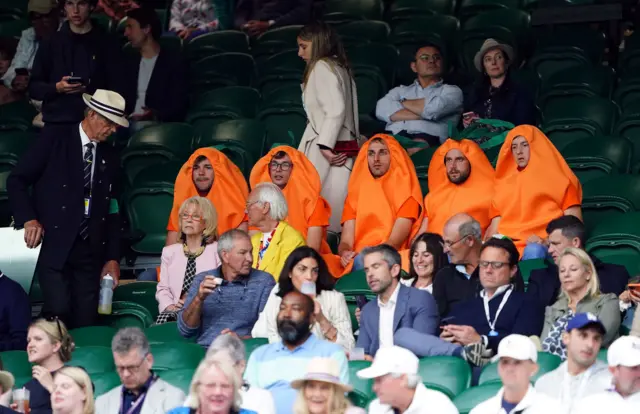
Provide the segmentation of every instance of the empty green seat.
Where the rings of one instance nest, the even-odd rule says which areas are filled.
[[[464,20],[463,29],[465,32],[474,31],[484,33],[486,38],[494,38],[494,31],[498,37],[501,35],[501,28],[507,29],[512,35],[517,47],[522,55],[526,55],[531,48],[531,19],[529,13],[515,8],[499,8],[483,12]],[[518,61],[522,61],[524,56],[518,56]],[[498,29],[497,33],[494,29]]]
[[[526,287],[528,284],[529,279],[532,271],[538,269],[542,269],[548,267],[544,259],[531,259],[529,260],[522,260],[518,262],[518,267],[523,278]]]
[[[37,111],[26,99],[13,102],[2,105],[2,109],[0,112],[0,131],[5,132],[3,131],[20,130],[25,131],[31,128],[33,118],[37,115]]]
[[[251,119],[238,119],[224,122],[214,125],[205,136],[204,131],[199,135],[197,145],[199,147],[206,147],[221,144],[229,146],[238,146],[245,149],[251,156],[251,161],[256,163],[264,149],[265,145],[266,130],[264,125],[259,121]]]
[[[392,20],[399,20],[405,18],[410,18],[419,15],[453,15],[455,7],[456,1],[452,0],[395,0],[390,4],[389,13]]]
[[[28,20],[24,19],[16,19],[0,22],[0,36],[5,37],[13,37],[17,38],[20,37],[23,31],[29,28],[30,25]]]
[[[160,378],[183,391],[187,395],[189,394],[191,382],[194,374],[195,374],[195,368],[190,369],[174,369],[161,371],[160,370],[158,374]]]
[[[302,92],[300,87],[303,75],[299,72],[283,72],[277,73],[269,73],[263,76],[262,75],[258,81],[259,89],[263,97],[265,97],[284,87],[290,87],[288,88],[298,87],[297,91],[300,97],[297,101],[301,107],[301,96]],[[263,102],[268,102],[265,98]],[[267,103],[266,106],[271,106]]]
[[[436,150],[435,148],[426,148],[415,153],[411,155],[411,159],[415,167],[417,173],[419,177],[423,176],[423,178],[427,176],[428,169],[431,159],[434,154]]]
[[[618,107],[608,99],[600,97],[574,97],[570,99],[562,102],[553,102],[547,105],[542,115],[544,126],[555,124],[589,124],[598,128],[602,134],[610,134],[614,125],[618,119],[619,113]]]
[[[560,358],[556,355],[544,352],[538,352],[538,360],[539,370],[531,379],[532,385],[538,378],[546,373],[556,369],[562,362]],[[484,367],[480,376],[478,383],[480,385],[491,383],[502,383],[498,373],[498,363],[496,362]]]
[[[360,114],[364,114],[374,116],[378,100],[383,97],[388,89],[384,78],[378,67],[372,66],[357,66],[352,69],[353,75],[355,81],[358,101],[358,110]]]
[[[479,404],[495,396],[502,387],[502,383],[488,383],[485,384],[469,388],[456,397],[453,402],[460,414],[469,414],[469,412]]]
[[[181,335],[179,331],[177,326],[177,322],[168,322],[163,324],[157,325],[153,325],[145,329],[145,334],[150,343],[155,344],[167,343],[174,342],[188,342],[188,340]]]
[[[455,16],[443,15],[435,15],[431,16],[417,16],[409,19],[398,21],[394,26],[392,31],[393,35],[392,40],[394,44],[403,43],[406,37],[408,40],[417,38],[428,39],[432,34],[436,34],[438,38],[444,41],[448,47],[452,46],[455,39],[460,28],[460,24],[458,20]]]
[[[307,119],[305,111],[302,107],[292,107],[284,107],[266,108],[260,111],[258,115],[258,119],[263,122],[267,130],[267,135],[266,148],[269,148],[273,143],[286,141],[288,136],[292,135],[296,141],[296,148],[302,137],[307,125]]]
[[[28,355],[26,351],[5,351],[0,353],[0,358],[3,364],[3,369],[12,373],[16,377],[31,377],[32,373],[32,366],[28,359]]]
[[[250,354],[258,348],[269,343],[267,338],[251,338],[243,340],[245,347],[246,358],[248,361]]]
[[[143,239],[132,246],[132,250],[139,254],[160,255],[165,244],[168,218],[171,212],[173,204],[173,186],[158,186],[156,187],[136,188],[131,190],[126,197],[127,212],[131,229],[135,231],[142,231],[145,235]]]
[[[367,361],[348,361],[350,384],[354,389],[349,393],[349,397],[353,404],[362,408],[366,408],[369,402],[376,398],[372,389],[373,381],[369,379],[362,379],[357,376],[357,372],[363,369],[370,367],[371,362]]]
[[[558,25],[537,32],[535,37],[536,43],[536,53],[553,53],[551,54],[575,53],[582,54],[588,62],[597,65],[601,63],[607,44],[603,31],[595,30],[585,26],[567,25],[568,26]]]
[[[365,20],[358,21],[353,21],[340,25],[335,28],[338,34],[344,39],[351,39],[359,43],[380,42],[387,42],[390,31],[389,25],[385,21]]]
[[[168,370],[187,369],[195,370],[200,362],[205,357],[205,349],[199,345],[190,343],[184,343],[174,342],[170,343],[151,345],[151,352],[154,358],[154,370],[159,372]]]
[[[71,360],[65,364],[72,366],[81,367],[89,374],[96,374],[100,373],[113,372],[115,369],[111,348],[106,346],[86,346],[78,348],[73,351]]]
[[[383,2],[380,0],[327,0],[325,3],[325,15],[330,14],[340,14],[344,19],[357,20],[363,19],[370,20],[382,20],[383,6]]]
[[[558,100],[562,101],[566,101],[568,97],[579,96],[600,96],[608,99],[611,97],[614,83],[615,75],[612,69],[608,67],[596,66],[588,66],[579,70],[571,68],[562,70],[555,73],[545,80],[538,104],[542,111],[550,102]]]
[[[94,387],[94,396],[97,397],[106,393],[112,389],[121,385],[121,381],[119,375],[115,372],[110,372],[98,373],[90,375],[90,377]]]
[[[595,225],[592,230],[586,244],[587,251],[607,263],[612,263],[625,266],[630,274],[633,275],[640,273],[640,212],[632,212],[625,214],[616,216]]]
[[[640,173],[640,105],[637,104],[625,107],[625,111],[615,128],[615,135],[625,137],[633,144],[634,150],[632,158],[632,173]]]
[[[262,96],[262,107],[291,106],[302,106],[302,96],[300,86],[300,84],[290,83],[279,87],[269,91]]]
[[[529,68],[535,70],[543,80],[548,79],[553,75],[558,72],[569,69],[574,70],[579,70],[584,67],[592,65],[582,52],[578,51],[571,51],[559,52],[553,51],[541,51],[535,53],[529,60],[527,64]]]
[[[358,271],[354,271],[342,277],[336,282],[334,289],[346,295],[370,294],[371,292],[369,285],[367,283],[366,276],[364,270],[360,270]]]
[[[395,68],[397,64],[398,56],[398,50],[393,46],[388,44],[376,43],[368,43],[348,48],[347,53],[351,65],[355,69],[359,66],[372,66],[378,68],[385,81],[385,89],[382,93],[386,93],[386,89],[395,82]]]
[[[101,315],[100,318],[102,324],[110,326],[118,330],[127,327],[137,327],[144,330],[155,322],[151,314],[146,308],[139,304],[134,302],[114,301],[112,304],[112,313],[109,315]]]
[[[216,144],[211,147],[217,149],[220,151],[235,165],[240,169],[244,177],[248,180],[250,175],[251,169],[257,160],[248,150],[238,145],[225,143],[223,144]]]
[[[470,386],[471,382],[471,370],[469,364],[464,360],[460,358],[451,356],[434,356],[420,359],[419,373],[425,386],[442,392],[452,399]]]
[[[114,301],[134,302],[142,306],[147,309],[154,319],[157,317],[159,311],[158,308],[158,303],[155,297],[157,289],[157,282],[147,281],[139,281],[141,282],[136,282],[120,285],[114,289],[113,296]]]
[[[262,76],[269,74],[286,73],[293,73],[301,75],[305,69],[305,62],[299,57],[296,49],[291,49],[280,52],[266,59],[260,66],[259,71]],[[298,81],[301,82],[301,76]]]
[[[624,112],[637,102],[640,102],[640,76],[629,76],[622,79],[621,80],[616,89],[614,95],[614,100],[622,110]]]
[[[246,53],[232,52],[226,52],[204,58],[191,66],[191,86],[197,86],[199,82],[204,80],[221,85],[230,85],[251,86],[254,80],[256,72],[255,62],[252,56]]]
[[[606,363],[608,362],[607,355],[608,350],[606,349],[601,349],[598,353],[597,359],[602,362]]]
[[[192,39],[186,44],[185,49],[188,56],[210,48],[222,50],[228,52],[248,53],[249,49],[249,38],[245,32],[233,30],[226,30],[222,31],[216,31],[200,35]]]
[[[239,117],[243,117],[250,118],[255,117],[258,103],[260,98],[260,93],[254,88],[243,86],[230,86],[213,90],[197,96],[191,106],[190,113],[196,113],[204,111],[214,114],[219,113],[230,113]],[[187,122],[190,122],[191,116],[187,115]]]
[[[597,178],[583,184],[583,191],[582,210],[585,224],[591,228],[599,223],[608,221],[612,218],[631,212],[640,211],[640,176],[634,175],[612,175]]]
[[[97,346],[110,347],[112,339],[117,332],[114,328],[106,326],[91,326],[74,329],[69,332],[77,348],[80,347],[91,346],[89,347]]]
[[[10,171],[18,162],[20,158],[28,149],[35,140],[35,134],[29,131],[15,130],[13,131],[6,131],[0,132],[0,171]]]
[[[592,179],[611,174],[624,174],[630,171],[631,157],[633,148],[630,142],[626,138],[611,137],[597,138],[586,138],[575,141],[563,148],[561,152],[567,163],[578,177],[582,184]]]
[[[297,38],[299,33],[303,26],[301,25],[289,25],[291,26],[286,26],[269,29],[258,37],[257,42],[258,44],[263,42],[276,41],[285,43],[289,44],[289,48],[295,48],[297,44]]]

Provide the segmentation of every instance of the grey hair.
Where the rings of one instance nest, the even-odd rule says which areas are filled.
[[[470,220],[463,223],[459,226],[458,231],[460,239],[470,236],[477,240],[481,240],[482,236],[482,230],[479,222],[472,217]]]
[[[246,351],[244,343],[241,339],[236,336],[229,334],[224,335],[220,335],[212,342],[207,351],[206,358],[212,357],[221,352],[226,352],[235,365],[246,360]]]
[[[114,354],[126,354],[136,348],[142,357],[146,356],[150,351],[150,346],[147,337],[141,329],[137,327],[128,327],[119,330],[113,338],[111,347]]]
[[[288,206],[285,198],[281,190],[277,185],[270,182],[265,182],[257,185],[253,191],[256,192],[257,196],[256,202],[264,204],[265,203],[269,203],[270,207],[269,214],[273,220],[282,221],[288,216]]]
[[[223,251],[231,251],[233,247],[235,239],[244,238],[250,240],[249,235],[245,231],[238,229],[232,229],[223,233],[218,240],[217,251],[219,256],[221,256]]]
[[[407,383],[407,387],[411,389],[415,389],[422,382],[422,378],[418,375],[414,374],[392,373],[391,372],[391,377],[396,378],[400,378],[405,375],[406,375]]]
[[[380,253],[384,261],[388,264],[390,268],[397,264],[397,265],[401,266],[401,257],[397,250],[393,247],[387,244],[382,244],[375,246],[367,247],[362,250],[360,254],[361,254],[363,258],[369,254]]]

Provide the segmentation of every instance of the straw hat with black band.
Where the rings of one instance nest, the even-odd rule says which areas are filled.
[[[309,363],[305,374],[303,378],[295,380],[291,382],[291,387],[295,389],[301,389],[309,381],[315,381],[332,384],[339,388],[342,392],[350,392],[354,388],[347,384],[343,384],[340,380],[340,371],[337,362],[331,358],[312,358]]]
[[[125,116],[125,109],[126,105],[125,100],[121,95],[115,92],[101,89],[97,89],[93,95],[83,94],[83,100],[88,107],[112,122],[124,127],[129,127],[129,122]]]
[[[485,54],[491,50],[498,49],[502,51],[506,56],[509,62],[513,62],[515,58],[515,54],[514,50],[511,46],[504,44],[500,43],[494,39],[488,38],[490,39],[485,40],[480,49],[476,54],[474,58],[474,65],[477,70],[482,73],[484,72],[484,68],[482,62]]]

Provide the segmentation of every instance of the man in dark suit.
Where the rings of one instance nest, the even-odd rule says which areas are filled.
[[[573,247],[584,249],[586,230],[581,220],[571,215],[565,215],[551,221],[547,226],[546,231],[548,235],[548,250],[555,263],[549,263],[546,268],[533,270],[530,276],[527,293],[536,297],[543,306],[551,306],[558,298],[560,291],[560,282],[557,262],[562,252],[568,247]],[[619,296],[626,288],[630,275],[624,266],[614,264],[604,263],[592,255],[591,257],[596,269],[602,293],[613,293]]]
[[[120,221],[116,196],[119,176],[120,164],[118,156],[105,141],[119,126],[127,126],[128,122],[124,116],[125,100],[117,93],[98,89],[93,96],[84,93],[83,100],[88,107],[84,120],[79,124],[68,126],[55,126],[45,129],[13,170],[7,181],[10,202],[16,226],[24,226],[26,247],[34,248],[42,244],[36,269],[44,297],[43,316],[58,316],[72,328],[92,325],[96,322],[100,279],[109,273],[117,284],[119,279]]]

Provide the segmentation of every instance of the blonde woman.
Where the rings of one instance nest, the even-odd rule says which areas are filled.
[[[297,398],[293,408],[293,414],[364,414],[365,411],[357,407],[353,407],[345,395],[352,390],[351,386],[340,382],[340,371],[336,361],[331,358],[312,358],[309,363],[305,374],[303,378],[296,380],[291,383],[292,388],[299,390]]]
[[[76,367],[65,367],[56,372],[54,379],[53,393],[51,395],[52,414],[95,414],[93,385],[87,373],[83,369]]]
[[[75,346],[64,323],[55,317],[50,320],[38,319],[29,327],[27,338],[27,351],[29,362],[33,364],[33,379],[26,383],[25,387],[30,391],[30,408],[33,413],[51,412],[51,394],[54,388],[53,375],[64,366],[66,362],[70,361]]]
[[[192,380],[186,406],[171,410],[168,414],[258,414],[254,411],[240,408],[241,400],[240,391],[242,381],[231,361],[227,356],[218,357],[214,356],[205,358],[199,365]]]
[[[344,202],[347,194],[347,187],[355,153],[349,151],[358,148],[357,139],[359,135],[358,109],[356,88],[343,46],[336,32],[326,23],[313,23],[302,28],[297,38],[298,55],[307,63],[302,85],[303,93],[303,102],[308,122],[298,149],[306,155],[318,171],[322,184],[322,196],[331,204],[332,214],[330,220],[329,231],[341,232],[341,219]]]
[[[217,242],[207,243],[211,237],[216,240],[218,236],[217,231],[218,219],[216,210],[210,201],[205,197],[194,196],[184,201],[179,210],[178,237],[179,242],[163,248],[160,270],[160,278],[157,288],[156,298],[159,306],[159,313],[156,323],[160,324],[177,320],[176,314],[183,306],[185,297],[196,275],[201,272],[219,267],[221,263],[217,251]]]
[[[599,287],[599,282],[595,267],[586,251],[571,247],[564,250],[559,259],[559,274],[561,286],[561,293],[558,299],[553,305],[546,308],[544,325],[541,338],[542,344],[542,350],[560,356],[564,361],[566,357],[566,350],[562,340],[562,334],[565,330],[568,321],[577,313],[589,312],[597,316],[607,330],[602,344],[605,348],[617,337],[621,319],[618,297],[614,294],[601,294]]]

